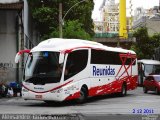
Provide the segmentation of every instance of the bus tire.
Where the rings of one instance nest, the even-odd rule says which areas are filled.
[[[126,96],[127,92],[127,87],[125,83],[123,83],[120,94],[121,98],[122,97]]]
[[[88,91],[87,87],[83,86],[82,87],[80,91],[80,96],[77,100],[78,103],[84,103],[86,100],[88,96]]]
[[[147,88],[144,86],[143,88],[143,92],[146,93],[148,92]]]

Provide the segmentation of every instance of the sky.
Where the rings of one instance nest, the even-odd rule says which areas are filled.
[[[139,7],[148,8],[152,8],[154,6],[159,6],[159,0],[132,0],[133,8],[132,6],[133,10],[133,12],[135,8]],[[100,17],[101,19],[100,14],[100,13],[99,9],[103,1],[104,0],[93,0],[95,4],[94,7],[94,9],[92,15],[93,20],[95,20],[100,21]],[[126,0],[127,4],[127,8],[129,8],[129,1],[131,0]],[[119,0],[114,0],[117,2],[115,3],[119,2]],[[128,12],[127,15],[128,17]],[[129,11],[128,9],[127,11]]]

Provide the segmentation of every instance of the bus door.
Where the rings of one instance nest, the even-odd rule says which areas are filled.
[[[68,54],[66,61],[64,72],[64,81],[69,80],[76,80],[84,78],[87,76],[87,72],[86,74],[82,73],[84,74],[81,73],[80,75],[80,71],[81,72],[86,68],[88,61],[88,50],[86,49],[82,49],[84,50],[78,50],[70,52]]]

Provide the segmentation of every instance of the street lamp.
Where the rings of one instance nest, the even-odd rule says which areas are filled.
[[[62,3],[59,4],[59,28],[60,36],[58,37],[63,38],[63,30],[64,20],[67,15],[71,10],[71,9],[81,3],[86,1],[87,0],[82,0],[82,1],[75,3],[72,7],[71,6],[65,14],[63,18],[62,17]]]

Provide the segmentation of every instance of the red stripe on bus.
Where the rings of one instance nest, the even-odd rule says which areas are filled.
[[[72,80],[66,83],[51,89],[51,90],[40,92],[35,91],[31,90],[28,88],[23,84],[22,85],[24,88],[32,92],[37,93],[45,93],[53,91],[63,87],[72,82],[74,80]]]
[[[69,100],[76,99],[80,97],[80,91],[77,92],[72,95],[71,95],[66,98],[65,99],[65,100]]]
[[[69,53],[76,49],[89,48],[87,49],[91,48],[97,50],[103,50],[105,49],[91,47],[85,46],[80,46],[82,47],[77,47],[69,49],[67,49],[60,52],[65,53]]]
[[[93,96],[102,95],[116,93],[121,92],[123,82],[126,81],[127,86],[127,90],[132,90],[136,88],[137,86],[137,82],[138,76],[136,75],[134,76],[129,76],[130,78],[129,80],[128,77],[124,76],[126,77],[119,79],[121,80],[116,80],[108,84],[107,84],[100,86],[93,87],[88,90],[89,96]],[[80,91],[79,91],[75,93],[74,94],[69,96],[65,98],[65,100],[69,100],[76,99],[80,97]]]
[[[22,55],[20,54],[26,53],[30,53],[31,50],[29,49],[25,49],[27,50],[21,50],[17,53],[19,54]]]
[[[125,77],[119,80],[115,80],[115,81],[108,84],[107,84],[100,86],[93,87],[89,89],[89,96],[92,96],[101,95],[115,93],[121,92],[123,82],[126,81],[127,86],[127,90],[132,90],[136,88],[137,86],[137,82],[138,76],[136,75],[137,76],[132,76],[131,78],[131,75],[129,80],[128,77]],[[127,81],[128,80],[130,81]]]

